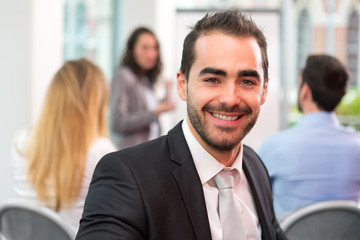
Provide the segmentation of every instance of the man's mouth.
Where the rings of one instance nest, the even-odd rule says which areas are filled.
[[[215,113],[211,112],[211,115],[216,118],[218,119],[230,121],[234,121],[240,118],[241,115],[233,115],[233,116],[218,114],[220,113]]]

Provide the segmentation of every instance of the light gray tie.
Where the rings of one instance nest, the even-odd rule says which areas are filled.
[[[245,233],[240,206],[236,203],[235,199],[234,188],[233,190],[234,184],[235,173],[237,173],[236,169],[231,170],[229,169],[224,169],[215,176],[214,180],[218,187],[219,191],[219,215],[222,227],[223,233],[223,240],[246,240]]]

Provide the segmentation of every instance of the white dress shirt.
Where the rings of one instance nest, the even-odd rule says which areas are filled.
[[[219,162],[203,148],[190,131],[186,118],[182,123],[182,128],[193,159],[203,187],[204,194],[210,226],[211,234],[213,240],[223,240],[223,236],[221,224],[218,213],[218,201],[219,191],[213,179],[213,177],[226,167]],[[241,149],[236,159],[231,167],[238,170],[240,177],[240,182],[236,185],[234,187],[235,194],[242,209],[242,216],[247,240],[261,239],[261,230],[252,195],[248,182],[242,169],[242,163],[243,149],[241,144]]]

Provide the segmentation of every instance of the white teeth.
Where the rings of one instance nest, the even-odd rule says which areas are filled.
[[[216,118],[223,120],[233,121],[239,118],[237,117],[239,116],[227,116],[215,113],[212,113],[212,115]]]

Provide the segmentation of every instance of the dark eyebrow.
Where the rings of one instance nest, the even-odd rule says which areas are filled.
[[[226,76],[227,75],[225,71],[218,69],[209,67],[205,67],[207,68],[202,69],[199,74],[199,76],[202,76],[206,74],[213,74],[222,76]]]
[[[247,70],[239,71],[238,73],[238,77],[255,77],[259,79],[260,79],[260,74],[255,70],[253,70],[249,69],[251,70]]]

